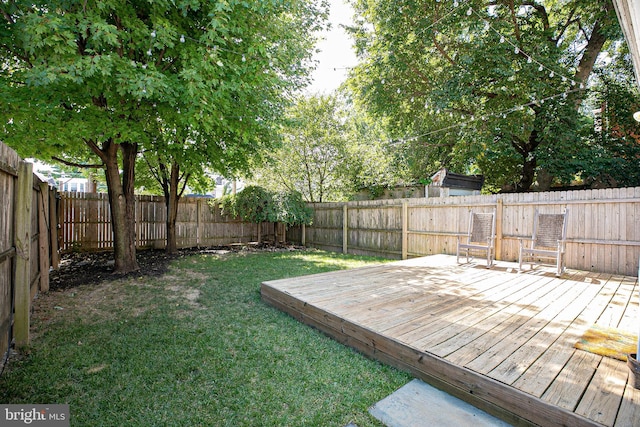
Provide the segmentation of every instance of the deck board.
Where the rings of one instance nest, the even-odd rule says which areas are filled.
[[[261,290],[264,301],[371,357],[400,368],[515,425],[616,426],[640,425],[640,392],[628,384],[628,370],[624,362],[574,349],[574,344],[592,324],[623,328],[636,332],[638,303],[636,278],[570,270],[560,278],[555,277],[551,269],[539,268],[530,272],[518,273],[515,264],[499,262],[491,269],[483,268],[482,263],[458,265],[452,256],[437,255],[358,269],[264,282]]]
[[[599,422],[605,425],[613,425],[615,420],[627,380],[626,363],[612,358],[604,357],[600,362],[595,374],[588,386],[586,391],[576,409],[576,413],[580,414],[588,418]]]
[[[640,390],[632,387],[631,385],[627,384],[625,388],[625,394],[615,423],[615,427],[621,427],[637,425],[640,418]]]

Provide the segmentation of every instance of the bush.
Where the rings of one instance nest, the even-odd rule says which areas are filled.
[[[313,211],[307,205],[303,199],[302,194],[296,191],[290,192],[282,192],[278,193],[274,196],[277,206],[277,214],[278,222],[288,225],[302,225],[300,224],[310,225],[312,222]]]
[[[223,214],[237,217],[245,221],[253,223],[268,222],[279,222],[288,225],[312,224],[312,210],[307,206],[299,192],[283,192],[272,194],[262,187],[258,186],[248,186],[236,195],[225,195],[220,201]]]

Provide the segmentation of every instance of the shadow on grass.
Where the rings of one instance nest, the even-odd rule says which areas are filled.
[[[364,357],[260,301],[259,288],[262,281],[362,266],[383,261],[375,258],[346,256],[318,251],[283,251],[225,254],[194,254],[173,259],[163,275],[134,276],[51,292],[37,298],[33,320],[33,338],[29,353],[13,359],[0,380],[0,400],[6,403],[70,403],[72,425],[284,425],[343,426],[350,422],[363,426],[380,424],[366,412],[370,406],[408,381],[408,375]]]

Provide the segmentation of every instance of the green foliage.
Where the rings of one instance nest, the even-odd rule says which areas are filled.
[[[375,119],[351,100],[346,100],[345,105],[345,125],[347,134],[349,158],[348,162],[349,181],[353,189],[358,190],[367,189],[374,196],[383,193],[385,189],[410,182],[411,178],[407,171],[406,165],[402,158],[398,158],[396,147],[385,131],[382,121]]]
[[[347,200],[357,191],[364,188],[385,187],[393,185],[400,180],[397,165],[388,148],[386,135],[379,124],[338,96],[312,96],[298,99],[296,104],[288,110],[287,123],[283,128],[283,146],[269,154],[269,162],[260,168],[256,168],[251,179],[255,182],[274,191],[298,191],[307,202],[337,201]]]
[[[223,212],[230,215],[251,223],[274,222],[278,221],[278,214],[276,205],[274,201],[273,195],[263,188],[258,186],[248,186],[235,195],[224,196],[221,203]]]
[[[356,24],[352,29],[361,62],[351,73],[348,84],[357,102],[386,124],[386,130],[396,142],[397,156],[405,161],[414,181],[444,166],[461,172],[479,168],[489,186],[496,188],[510,185],[521,191],[530,188],[537,171],[543,170],[563,181],[573,174],[563,166],[570,164],[584,142],[575,136],[582,134],[579,106],[584,96],[581,86],[586,84],[593,65],[588,59],[595,58],[608,46],[607,41],[621,41],[621,35],[610,0],[520,3],[496,2],[487,7],[487,2],[473,1],[455,3],[432,0],[391,2],[384,0],[355,0]]]
[[[626,186],[631,187],[640,185],[640,169],[637,164],[640,157],[640,124],[633,119],[633,113],[640,110],[640,93],[634,81],[615,80],[611,76],[600,76],[601,82],[597,87],[596,101],[601,107],[596,129],[591,132],[589,150],[580,158],[583,171],[583,180],[587,183],[599,186]]]
[[[347,166],[349,162],[345,129],[340,117],[337,100],[331,96],[316,96],[318,97],[299,98],[294,106],[288,110],[287,123],[283,130],[283,146],[271,154],[268,169],[259,171],[262,176],[260,183],[264,185],[266,180],[279,183],[277,190],[292,189],[299,191],[308,202],[320,202],[330,200],[343,200],[349,189]]]
[[[303,224],[310,225],[312,221],[312,211],[307,205],[299,192],[291,191],[271,192],[261,186],[249,185],[235,195],[225,195],[219,201],[223,214],[239,218],[245,221],[254,223],[267,222],[279,222],[288,225],[298,225]]]
[[[145,153],[170,157],[182,162],[187,159],[198,168],[202,163],[219,172],[246,170],[248,159],[263,147],[277,142],[276,128],[292,94],[306,84],[316,32],[322,28],[327,16],[327,1],[294,0],[289,2],[257,1],[194,2],[189,0],[169,2],[106,1],[70,2],[44,1],[37,8],[29,1],[3,2],[0,6],[4,17],[0,22],[0,96],[4,101],[0,107],[1,137],[23,155],[49,160],[54,155],[84,162],[95,153],[90,144],[133,142],[143,146]]]
[[[151,175],[157,180],[168,201],[174,199],[192,175],[203,175],[206,167],[233,176],[236,171],[247,171],[249,161],[263,149],[277,144],[277,128],[292,95],[306,84],[316,39],[314,33],[323,28],[328,6],[326,0],[258,1],[233,0],[204,2],[189,0],[162,1],[113,0],[95,1],[18,1],[0,2],[0,100],[0,137],[24,156],[50,160],[53,155],[69,163],[90,162],[104,167],[110,196],[126,203],[111,203],[116,272],[135,271],[134,218],[135,163],[139,152],[143,152]]]
[[[279,192],[274,195],[274,200],[276,204],[278,213],[277,216],[277,222],[283,223],[287,225],[311,225],[313,218],[313,212],[312,210],[303,199],[302,194],[296,191],[291,191],[289,192]]]

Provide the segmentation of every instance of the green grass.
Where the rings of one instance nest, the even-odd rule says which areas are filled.
[[[367,408],[411,379],[406,374],[366,358],[262,302],[259,291],[262,281],[361,266],[382,261],[374,258],[347,256],[318,251],[270,252],[224,255],[196,255],[175,260],[165,276],[120,280],[43,295],[37,302],[33,322],[34,336],[28,356],[11,362],[0,380],[0,401],[4,403],[69,403],[71,411],[71,425],[78,426],[343,426],[352,421],[361,427],[381,425],[367,413]]]

